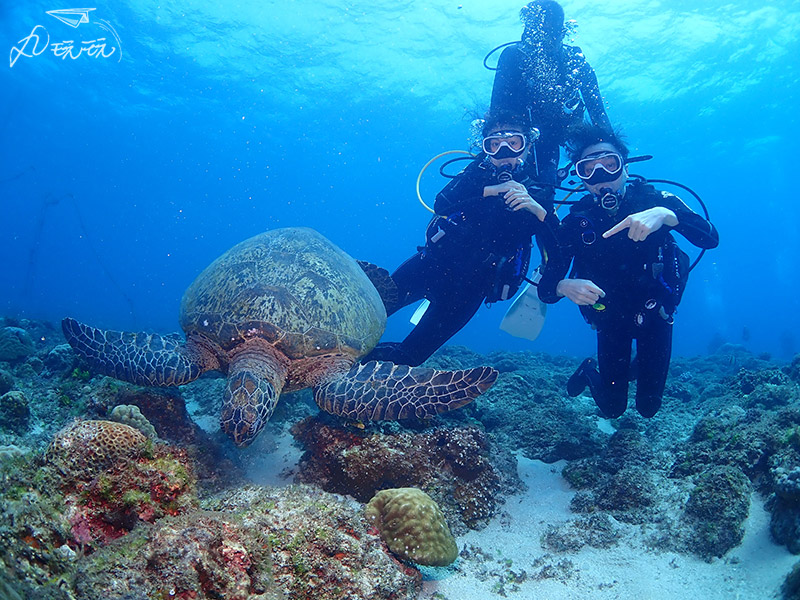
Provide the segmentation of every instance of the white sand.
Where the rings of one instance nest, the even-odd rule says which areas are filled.
[[[765,599],[775,597],[785,577],[798,558],[770,541],[768,529],[769,515],[764,509],[762,498],[753,494],[744,542],[723,558],[710,563],[685,555],[668,552],[656,552],[645,549],[635,528],[627,526],[619,546],[602,550],[586,547],[575,553],[549,554],[538,541],[549,525],[557,525],[576,517],[567,507],[573,494],[560,473],[563,463],[551,465],[518,457],[519,474],[530,488],[527,493],[510,497],[500,515],[483,531],[472,531],[458,539],[459,548],[477,546],[492,558],[481,560],[460,558],[452,568],[426,570],[426,574],[438,579],[425,582],[422,598],[446,598],[450,600],[509,598],[520,598],[541,600],[598,599],[674,600],[684,598],[708,600]],[[528,578],[520,583],[503,583],[505,597],[497,592],[503,577],[510,572],[526,571]],[[551,570],[559,576],[535,580],[531,576],[542,571],[542,564],[534,565],[534,560],[544,557],[543,563],[557,566]]]

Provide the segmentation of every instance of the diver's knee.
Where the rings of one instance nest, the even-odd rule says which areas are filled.
[[[657,413],[661,406],[662,400],[659,396],[659,398],[650,398],[643,400],[637,399],[636,408],[640,415],[645,418],[652,418]]]
[[[600,403],[597,403],[598,407],[605,418],[611,419],[615,419],[623,415],[627,408],[627,403],[618,403],[601,405]]]

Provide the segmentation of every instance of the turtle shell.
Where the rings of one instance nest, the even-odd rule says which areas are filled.
[[[201,334],[227,352],[249,338],[258,337],[272,344],[291,360],[339,352],[356,357],[364,355],[376,345],[386,324],[386,313],[379,294],[355,260],[316,231],[306,228],[284,228],[265,232],[239,243],[219,257],[200,274],[185,292],[181,305],[180,323],[187,335]]]

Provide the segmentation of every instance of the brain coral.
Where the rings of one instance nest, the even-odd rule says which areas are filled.
[[[369,502],[365,511],[367,517],[376,527],[391,551],[401,558],[423,565],[434,566],[445,566],[450,564],[458,557],[458,548],[439,507],[434,500],[424,492],[416,488],[396,488],[379,491]]]
[[[146,447],[147,439],[140,431],[128,425],[110,421],[92,420],[74,422],[56,434],[47,451],[47,457],[50,462],[60,467],[63,472],[76,476],[88,471],[106,468],[118,460],[138,457]]]

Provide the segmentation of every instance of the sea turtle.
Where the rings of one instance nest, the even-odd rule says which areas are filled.
[[[268,231],[237,244],[209,265],[186,290],[181,303],[180,324],[187,337],[99,330],[66,317],[62,324],[68,343],[100,373],[141,385],[172,386],[189,383],[208,370],[222,370],[228,377],[220,419],[221,427],[239,447],[249,445],[270,418],[281,392],[312,386],[315,401],[322,410],[359,421],[423,418],[464,406],[495,383],[497,371],[488,367],[446,371],[376,362],[358,363],[377,343],[385,327],[386,313],[380,294],[364,271],[377,277],[375,268],[365,268],[316,231],[306,228],[287,228]]]

